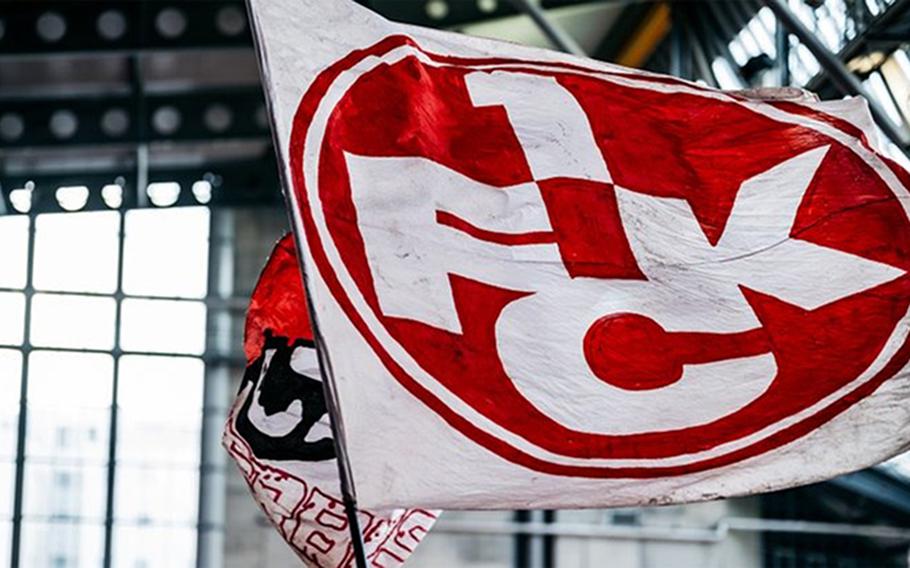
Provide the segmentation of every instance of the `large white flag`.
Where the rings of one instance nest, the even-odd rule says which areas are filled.
[[[303,241],[310,292],[334,371],[357,493],[362,505],[470,508],[610,506],[680,502],[763,491],[815,481],[874,464],[903,450],[910,441],[910,382],[907,375],[910,244],[907,173],[874,150],[865,134],[869,121],[864,102],[760,101],[667,77],[530,48],[391,23],[347,0],[251,0],[253,15],[295,226]]]

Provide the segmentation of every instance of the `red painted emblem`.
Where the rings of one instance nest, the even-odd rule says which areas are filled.
[[[348,56],[321,74],[303,98],[295,119],[290,151],[295,203],[303,221],[312,258],[336,301],[388,370],[402,386],[466,436],[508,460],[542,472],[581,477],[658,477],[711,469],[756,456],[803,437],[864,398],[906,364],[909,354],[905,322],[910,304],[910,226],[906,212],[908,175],[873,152],[856,126],[803,105],[749,101],[671,79],[608,68],[503,59],[466,59],[428,53],[406,37],[396,36]]]

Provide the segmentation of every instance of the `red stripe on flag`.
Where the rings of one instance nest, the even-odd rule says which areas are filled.
[[[503,245],[512,246],[555,243],[556,239],[554,232],[550,231],[540,231],[520,233],[506,233],[482,229],[451,213],[444,211],[436,211],[436,222],[441,225],[447,226],[469,235],[477,239]]]

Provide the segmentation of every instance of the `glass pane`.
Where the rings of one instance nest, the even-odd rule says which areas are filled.
[[[10,543],[12,527],[12,524],[7,522],[0,522],[0,563],[4,566],[8,566],[10,562]]]
[[[122,302],[121,333],[121,348],[126,351],[197,354],[204,353],[206,334],[206,307],[202,302],[127,299]]]
[[[110,350],[114,345],[115,314],[116,304],[112,298],[50,294],[36,294],[32,301],[31,326],[31,341],[33,345],[41,347],[89,348]]]
[[[106,484],[107,468],[103,466],[85,466],[37,463],[31,458],[26,464],[24,495],[24,515],[31,519],[54,520],[70,520],[85,519],[99,522],[104,520],[106,501]]]
[[[15,458],[17,433],[18,429],[19,401],[19,395],[21,380],[21,368],[22,356],[19,351],[7,349],[0,349],[0,388],[4,394],[0,399],[0,461],[8,461]],[[0,499],[2,499],[3,492],[0,490]],[[0,519],[4,514],[0,512]]]
[[[15,457],[17,432],[19,395],[21,376],[21,354],[17,351],[0,349],[0,388],[4,394],[0,402],[0,563],[8,563],[9,541],[11,526],[7,522],[12,516],[15,468],[13,461]]]
[[[28,216],[5,215],[0,217],[0,243],[4,243],[0,248],[0,265],[4,268],[0,273],[0,288],[24,288],[26,284],[27,255],[29,220]]]
[[[196,559],[196,530],[188,528],[140,527],[134,526],[115,526],[113,536],[113,565],[118,567],[141,568],[194,568]]]
[[[51,458],[58,462],[104,464],[107,459],[113,365],[112,357],[105,354],[73,353],[49,351],[37,351],[30,354],[28,398],[29,407],[28,422],[27,456]]]
[[[198,298],[204,297],[207,289],[208,242],[209,234],[209,210],[205,207],[179,207],[168,209],[149,209],[129,211],[125,219],[124,270],[123,288],[125,293],[135,295]]]
[[[25,298],[24,294],[15,292],[0,292],[0,334],[0,344],[11,345],[21,345],[23,339],[25,304]]]
[[[123,356],[120,360],[118,400],[119,405],[117,450],[118,462],[133,464],[170,464],[195,466],[199,461],[203,395],[204,365],[200,359],[179,357]]]
[[[115,508],[115,515],[117,519],[144,525],[176,524],[190,526],[194,525],[197,520],[199,485],[199,470],[195,468],[178,469],[150,468],[127,466],[118,466],[117,473]]]
[[[104,532],[101,524],[80,524],[61,522],[27,522],[23,523],[22,548],[22,566],[38,568],[101,568],[103,559],[103,544]]]
[[[107,293],[112,293],[116,290],[119,238],[119,212],[103,212],[60,213],[39,215],[36,219],[35,260],[33,277],[35,287],[42,290]]]
[[[0,527],[4,521],[10,520],[12,516],[14,485],[15,465],[11,462],[0,462]],[[0,545],[0,552],[2,552],[2,545]],[[1,542],[3,535],[0,535]]]

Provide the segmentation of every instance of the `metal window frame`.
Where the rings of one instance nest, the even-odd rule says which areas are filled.
[[[25,519],[25,471],[27,466],[26,451],[28,427],[29,358],[34,351],[105,354],[111,356],[113,361],[105,487],[103,533],[104,537],[102,567],[109,568],[113,567],[113,534],[116,523],[115,514],[115,496],[117,476],[117,453],[119,374],[122,356],[129,355],[182,358],[200,360],[204,366],[203,391],[208,391],[209,368],[213,361],[224,362],[224,357],[212,358],[206,341],[206,351],[201,355],[165,352],[129,351],[121,349],[121,314],[123,301],[127,299],[148,299],[203,303],[207,307],[206,336],[208,340],[211,314],[217,309],[230,309],[229,302],[213,302],[212,283],[213,267],[211,262],[208,267],[206,295],[200,299],[169,296],[127,295],[122,290],[124,266],[126,215],[131,208],[119,208],[117,268],[117,284],[114,293],[75,292],[71,291],[47,292],[64,296],[99,297],[115,299],[115,341],[112,349],[49,347],[36,348],[31,342],[32,301],[35,295],[46,291],[35,290],[33,280],[38,217],[45,212],[35,211],[25,215],[29,220],[27,245],[26,282],[24,288],[0,288],[2,292],[24,293],[25,303],[22,341],[20,345],[2,345],[4,349],[16,350],[22,354],[14,477],[13,484],[13,500],[9,564],[11,568],[24,568],[22,543],[23,527]],[[197,493],[201,495],[205,472],[204,457],[205,443],[201,441],[199,449],[199,481]],[[207,253],[211,259],[211,240],[214,215],[211,207],[207,207],[209,211],[209,239]],[[198,534],[202,526],[202,500],[193,527]],[[205,433],[204,407],[200,412],[200,432]],[[199,550],[195,550],[196,562],[200,562]]]

